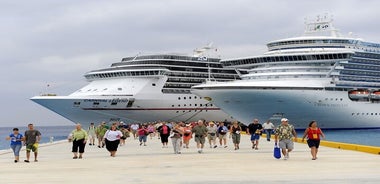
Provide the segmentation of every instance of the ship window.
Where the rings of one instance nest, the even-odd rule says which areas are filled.
[[[197,104],[194,104],[194,106],[197,106]]]
[[[107,90],[109,88],[104,88],[103,91]]]
[[[119,91],[123,90],[121,89],[123,88],[118,88]]]
[[[171,106],[174,107],[174,105]]]
[[[191,97],[188,98],[191,99]]]
[[[178,97],[178,100],[181,100],[181,97]]]
[[[186,97],[182,97],[184,98],[185,101],[186,99]]]
[[[112,102],[111,105],[117,105],[117,102]]]
[[[99,105],[99,102],[93,102],[93,105]]]
[[[179,111],[176,111],[176,113],[179,113]]]
[[[197,99],[197,96],[194,96],[195,99]]]
[[[154,83],[152,83],[152,86],[156,86],[156,84]]]
[[[184,104],[184,107],[186,107],[186,104]]]
[[[180,104],[178,104],[178,107],[180,107]]]

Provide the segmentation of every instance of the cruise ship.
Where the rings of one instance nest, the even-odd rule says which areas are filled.
[[[230,121],[232,118],[210,102],[189,92],[193,85],[202,84],[205,80],[224,81],[230,81],[239,79],[238,71],[233,68],[223,68],[218,57],[209,57],[217,54],[216,49],[209,45],[202,48],[194,50],[194,55],[178,54],[150,54],[124,58],[119,62],[113,63],[110,67],[88,72],[84,76],[89,83],[80,89],[67,96],[58,96],[54,94],[43,94],[31,98],[31,100],[62,116],[75,123],[89,124],[91,122],[97,123],[103,121],[111,122],[118,121],[122,121],[125,123],[139,123],[160,121],[195,121],[201,118],[208,120],[222,121],[226,120]]]
[[[263,123],[267,120],[272,120],[278,125],[281,118],[285,117],[298,129],[305,129],[311,120],[316,120],[321,128],[330,129],[355,129],[380,128],[380,44],[364,41],[351,35],[343,36],[333,25],[332,17],[325,15],[310,21],[306,20],[304,35],[270,42],[267,45],[268,51],[261,55],[222,60],[223,66],[248,67],[248,73],[241,76],[241,80],[229,82],[209,82],[193,87],[191,92],[207,99],[243,123],[248,124],[256,117]]]

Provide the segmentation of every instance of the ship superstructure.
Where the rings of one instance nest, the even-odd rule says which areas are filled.
[[[320,127],[333,129],[348,128],[380,128],[380,43],[365,42],[361,39],[341,35],[338,30],[334,28],[332,17],[324,16],[312,21],[306,21],[305,34],[302,36],[272,41],[267,44],[268,52],[257,56],[230,59],[222,60],[223,66],[229,66],[249,68],[248,74],[241,76],[242,80],[223,83],[207,83],[193,87],[192,93],[205,97],[228,113],[244,123],[249,124],[253,118],[258,118],[264,121],[269,119],[276,120],[286,116],[297,128],[305,128],[311,120],[318,120]]]
[[[205,51],[209,51],[213,47],[208,46],[195,50],[194,55],[189,56],[184,54],[150,54],[124,58],[119,62],[113,63],[110,67],[102,69],[90,71],[84,75],[89,83],[80,89],[67,96],[45,95],[34,96],[31,100],[49,109],[74,122],[78,122],[87,124],[91,122],[110,121],[122,121],[126,123],[138,122],[140,123],[158,121],[195,121],[201,118],[218,121],[231,120],[230,116],[226,114],[207,100],[190,93],[190,88],[195,85],[203,83],[205,80],[222,81],[229,81],[239,79],[237,72],[234,68],[223,68],[218,57],[209,57]]]

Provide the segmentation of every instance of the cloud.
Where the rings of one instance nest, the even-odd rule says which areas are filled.
[[[59,117],[53,113],[33,104],[27,99],[34,95],[47,90],[46,85],[50,84],[49,90],[62,94],[69,94],[86,84],[83,74],[91,70],[105,68],[127,56],[133,56],[139,53],[184,53],[191,54],[193,49],[200,47],[212,41],[223,58],[241,57],[261,54],[266,51],[266,43],[270,41],[289,37],[302,35],[305,17],[313,18],[318,14],[330,13],[334,15],[336,27],[343,33],[352,32],[368,41],[380,42],[378,34],[379,26],[376,22],[380,14],[377,8],[380,2],[373,0],[364,1],[354,0],[340,0],[302,1],[290,0],[280,1],[238,0],[234,1],[220,0],[194,0],[190,1],[168,0],[161,1],[153,0],[118,0],[102,1],[92,0],[76,1],[72,0],[61,1],[36,0],[32,2],[10,1],[1,2],[0,13],[1,30],[0,35],[0,60],[3,66],[0,71],[3,77],[0,81],[2,88],[1,94],[3,103],[11,105],[2,114],[3,121],[14,121],[16,109],[25,113],[31,109],[35,109],[21,120],[25,122],[31,119],[38,121],[44,121],[42,117]]]

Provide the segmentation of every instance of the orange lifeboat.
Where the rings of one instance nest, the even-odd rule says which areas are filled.
[[[349,97],[351,100],[360,101],[367,101],[369,98],[370,93],[369,90],[353,90],[348,92],[349,93]]]

